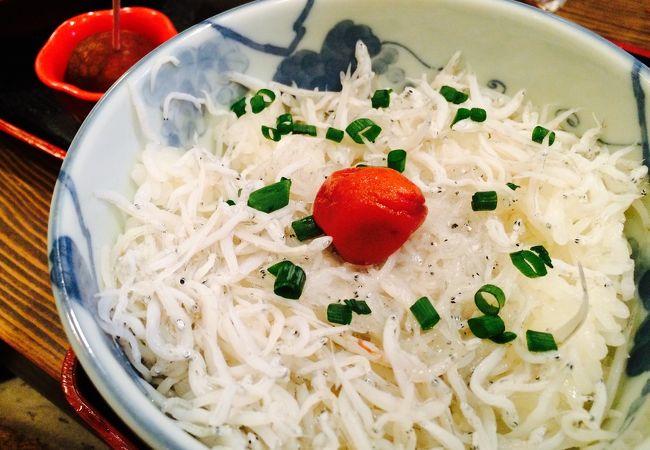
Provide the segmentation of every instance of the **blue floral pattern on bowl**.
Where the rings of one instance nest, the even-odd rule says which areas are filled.
[[[630,356],[627,363],[626,371],[629,376],[637,376],[645,372],[650,371],[650,338],[650,313],[645,318],[639,327],[634,337],[633,346],[630,352]],[[647,312],[650,312],[650,271],[645,271],[638,281],[638,292],[643,306]]]
[[[151,79],[138,85],[137,96],[146,111],[141,119],[144,127],[151,130],[149,134],[155,136],[167,145],[186,148],[196,142],[196,138],[205,135],[208,127],[200,108],[188,101],[173,102],[169,104],[165,115],[161,108],[168,93],[177,90],[194,97],[205,99],[208,104],[227,107],[244,94],[241,86],[228,81],[227,74],[231,72],[246,73],[250,58],[248,51],[252,50],[261,53],[278,57],[277,67],[271,79],[278,82],[303,88],[336,91],[341,90],[340,73],[357,68],[354,56],[355,44],[360,40],[365,43],[372,59],[373,70],[382,77],[386,86],[400,91],[407,83],[405,70],[397,64],[401,51],[416,59],[423,68],[431,69],[430,65],[420,58],[404,44],[392,41],[381,41],[369,26],[347,19],[339,21],[327,33],[318,51],[305,48],[297,49],[305,33],[304,22],[309,16],[314,0],[308,0],[292,27],[296,34],[286,47],[256,42],[213,20],[206,21],[218,33],[212,40],[202,43],[196,47],[180,48],[164,63],[157,69]],[[151,110],[159,110],[154,115]],[[157,121],[150,118],[157,117]]]
[[[208,125],[204,119],[203,109],[187,101],[172,101],[164,111],[165,99],[170,92],[178,91],[196,98],[202,98],[211,104],[220,107],[226,106],[245,93],[241,86],[227,80],[224,74],[232,71],[245,73],[249,64],[248,56],[242,52],[239,44],[216,33],[214,38],[195,47],[191,46],[181,47],[169,58],[162,62],[149,79],[139,85],[137,97],[146,113],[142,116],[143,126],[150,129],[149,133],[168,145],[178,147],[191,145],[194,141],[195,136],[205,134]],[[148,122],[146,115],[153,110],[159,111],[156,116],[160,120]]]
[[[163,448],[203,448],[198,442],[175,427],[156,409],[159,397],[133,370],[120,347],[99,328],[96,319],[96,298],[99,282],[97,251],[119,230],[120,221],[109,208],[89,196],[99,179],[103,188],[129,190],[128,176],[122,173],[133,164],[138,147],[148,139],[176,147],[188,147],[211,136],[206,111],[210,108],[225,109],[244,93],[242,87],[229,81],[228,72],[236,71],[309,89],[336,90],[341,88],[338,74],[354,63],[354,43],[361,38],[368,46],[373,68],[387,86],[400,89],[408,84],[408,75],[435,69],[449,58],[451,49],[427,52],[428,62],[419,53],[426,54],[419,39],[372,14],[365,18],[345,16],[344,2],[336,3],[342,11],[329,22],[309,22],[323,1],[307,0],[290,2],[263,1],[208,20],[183,33],[145,58],[124,81],[111,90],[83,125],[68,154],[55,191],[50,222],[49,251],[52,285],[66,331],[84,368],[111,406],[152,446]],[[646,68],[581,29],[587,43],[627,67],[628,91],[616,94],[628,100],[624,121],[609,115],[611,131],[621,131],[611,139],[637,135],[647,163],[649,159],[646,92],[650,92],[650,75]],[[650,316],[646,316],[635,334],[627,369],[629,378],[647,380],[650,369]],[[486,74],[485,85],[504,92],[509,85],[520,86],[529,74],[495,70],[487,63],[482,64],[480,51],[472,54]],[[621,428],[622,435],[648,405],[650,381],[638,383]],[[285,26],[285,33],[268,35],[245,22],[254,14],[270,14]],[[104,127],[112,127],[114,120],[123,136],[110,136],[103,153],[96,153],[89,162],[86,156]],[[640,266],[639,294],[646,312],[650,310],[650,271]],[[567,35],[576,31],[569,24],[557,24],[554,18],[527,11],[540,22],[568,28]],[[496,9],[515,17],[524,13],[524,6],[504,3]],[[109,111],[109,102],[135,105],[135,112]],[[201,100],[198,104],[181,97],[164,104],[170,91]],[[130,153],[110,155],[110,148],[131,144]],[[568,126],[578,129],[582,121],[576,116],[568,120]],[[471,54],[473,49],[457,37],[459,47]],[[571,89],[561,89],[560,98],[571,96]],[[593,104],[602,116],[608,111],[601,105]],[[469,0],[465,8],[476,6],[480,0]],[[439,3],[453,10],[453,1]]]
[[[278,66],[273,79],[281,83],[290,85],[295,83],[300,88],[336,91],[341,90],[340,73],[350,69],[354,71],[356,67],[356,62],[354,58],[355,46],[359,39],[365,43],[372,58],[378,55],[381,49],[381,42],[368,26],[357,24],[351,20],[345,20],[338,23],[328,32],[319,52],[307,49],[302,49],[284,58]]]

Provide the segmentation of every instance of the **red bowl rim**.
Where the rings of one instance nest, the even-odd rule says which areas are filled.
[[[68,29],[77,21],[101,18],[107,16],[112,16],[112,10],[100,10],[83,13],[66,20],[57,27],[37,54],[35,61],[35,70],[38,77],[45,85],[51,88],[68,94],[80,99],[93,102],[98,101],[105,93],[88,91],[66,82],[61,79],[54,79],[50,74],[48,68],[48,59],[52,56],[58,40],[61,35],[68,34]],[[177,31],[173,23],[166,15],[159,11],[150,8],[142,7],[125,7],[120,10],[121,14],[148,17],[152,19],[162,31],[162,33],[166,33],[168,39],[176,35]]]

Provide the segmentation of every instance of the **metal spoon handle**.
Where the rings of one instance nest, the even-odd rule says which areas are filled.
[[[113,23],[112,46],[115,51],[119,51],[121,48],[120,18],[120,0],[112,0],[113,12]]]

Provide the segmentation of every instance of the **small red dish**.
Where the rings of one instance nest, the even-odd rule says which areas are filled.
[[[67,100],[66,106],[74,108],[73,113],[83,111],[79,115],[84,116],[90,109],[102,96],[104,92],[93,92],[82,89],[65,81],[64,76],[71,56],[74,50],[84,39],[97,33],[111,31],[113,22],[112,10],[100,10],[82,14],[69,19],[62,23],[51,35],[36,57],[35,68],[38,78],[47,86],[63,94],[63,101]],[[175,27],[169,18],[161,12],[149,8],[139,7],[128,7],[120,10],[120,22],[122,29],[135,32],[157,46],[177,34]]]

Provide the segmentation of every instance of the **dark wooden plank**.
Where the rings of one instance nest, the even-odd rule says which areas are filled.
[[[6,135],[0,135],[0,249],[0,338],[54,380],[59,380],[62,361],[69,345],[62,328],[51,291],[47,261],[47,228],[51,196],[60,165],[60,161]]]
[[[567,0],[565,6],[558,11],[558,15],[582,25],[608,39],[628,44],[650,51],[650,2],[643,0]]]

